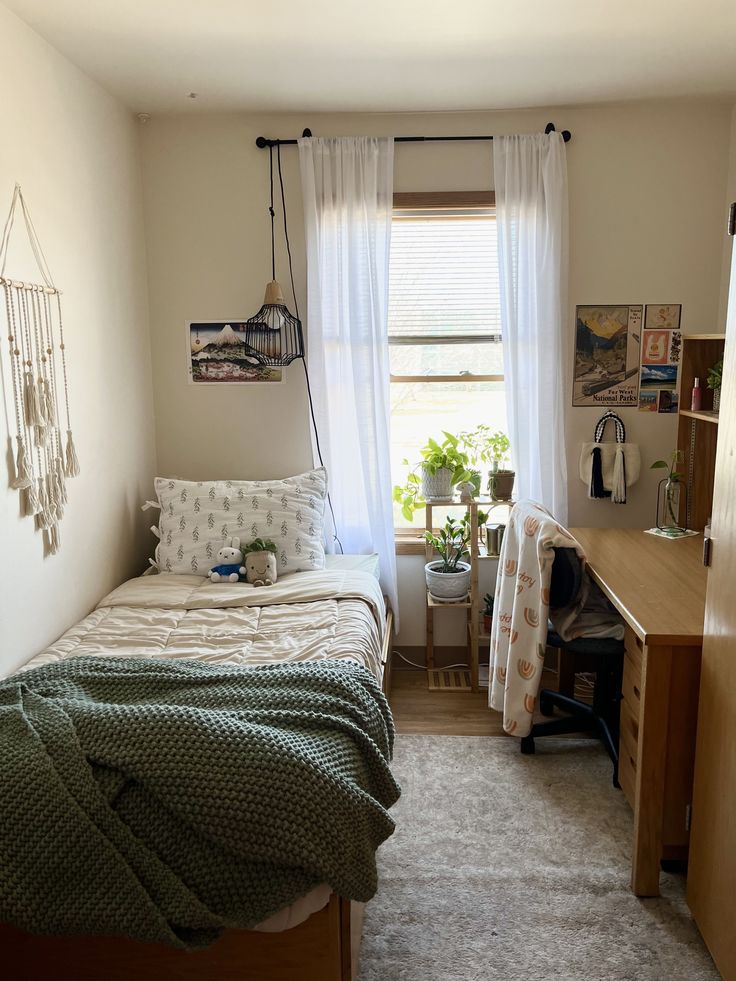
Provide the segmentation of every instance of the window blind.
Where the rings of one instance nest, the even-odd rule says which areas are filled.
[[[410,342],[413,337],[468,339],[487,337],[500,342],[501,335],[496,226],[494,213],[489,211],[449,215],[445,212],[439,217],[393,214],[389,285],[389,335],[396,342]]]

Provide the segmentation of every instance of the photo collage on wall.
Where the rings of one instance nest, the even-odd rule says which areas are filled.
[[[644,326],[641,343],[641,361],[639,395],[639,411],[659,413],[676,413],[678,409],[677,385],[681,346],[680,320],[681,316],[681,304],[648,304],[645,309]]]

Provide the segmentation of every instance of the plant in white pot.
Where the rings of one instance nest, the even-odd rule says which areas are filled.
[[[393,500],[401,505],[402,514],[407,521],[411,521],[416,510],[424,506],[425,501],[452,499],[454,485],[470,479],[467,454],[459,447],[458,437],[443,431],[444,440],[440,444],[431,437],[420,451],[422,459],[408,474],[404,485],[395,485],[393,489]],[[408,460],[404,459],[404,465],[409,465]]]
[[[428,590],[432,598],[439,602],[455,602],[464,600],[467,596],[470,588],[471,566],[465,560],[469,555],[470,527],[466,524],[449,517],[444,527],[436,533],[425,531],[425,541],[437,551],[439,558],[430,562],[425,565],[425,576]]]

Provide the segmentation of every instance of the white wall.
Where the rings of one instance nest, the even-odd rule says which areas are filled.
[[[0,63],[3,67],[2,138],[0,142],[0,207],[4,221],[16,180],[21,184],[55,281],[64,292],[63,297],[73,428],[83,474],[69,482],[69,502],[61,528],[62,548],[58,555],[44,558],[41,532],[35,532],[33,519],[18,517],[18,492],[0,489],[0,537],[3,553],[0,593],[0,675],[15,668],[87,612],[105,592],[143,566],[148,545],[145,517],[137,509],[149,490],[155,465],[151,377],[137,123],[133,116],[0,4]],[[7,272],[17,278],[38,279],[17,225]],[[6,329],[0,335],[1,376],[8,379]],[[12,395],[7,386],[3,390],[5,412],[12,412]]]
[[[568,149],[570,212],[569,346],[565,366],[550,365],[570,377],[575,303],[683,303],[683,329],[691,332],[719,330],[725,194],[729,157],[730,107],[724,104],[659,102],[602,107],[505,112],[386,115],[187,115],[153,118],[142,130],[158,453],[161,472],[190,478],[206,476],[269,477],[295,472],[312,465],[302,367],[292,366],[284,386],[199,388],[188,385],[185,370],[185,320],[244,317],[258,309],[270,270],[266,202],[268,154],[253,145],[258,135],[293,139],[307,125],[318,135],[383,134],[479,134],[538,130],[551,119],[574,134]],[[625,507],[590,501],[576,475],[580,442],[589,438],[600,410],[569,408],[567,430],[571,525],[651,525],[656,478],[646,465],[674,447],[676,419],[623,410],[630,438],[641,444],[644,473]],[[490,144],[397,145],[395,180],[396,190],[476,189],[492,185]],[[401,643],[422,644],[424,616],[420,558],[400,559]],[[282,150],[299,304],[305,311],[305,268],[299,175],[295,148]],[[457,642],[457,635],[443,631],[438,643]],[[280,278],[286,284],[286,265],[279,262]]]

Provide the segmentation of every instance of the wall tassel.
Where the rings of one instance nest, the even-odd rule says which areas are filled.
[[[67,501],[67,496],[63,464],[61,458],[57,457],[52,466],[55,489],[55,494],[58,505],[62,510]]]
[[[44,421],[39,400],[38,390],[32,371],[27,371],[24,377],[24,384],[23,399],[25,419],[26,425],[30,427],[44,425]]]
[[[32,482],[29,487],[21,491],[22,499],[21,506],[24,516],[34,516],[40,511],[40,504],[36,488],[35,482]]]
[[[597,445],[592,452],[592,458],[591,481],[589,489],[589,498],[602,498],[606,496],[603,482],[602,467],[601,450]]]
[[[46,554],[54,554],[60,546],[59,525],[67,499],[66,478],[79,475],[80,467],[72,434],[66,351],[60,292],[55,286],[20,187],[16,184],[5,227],[0,236],[0,289],[4,298],[9,358],[2,361],[4,389],[13,396],[14,426],[10,435],[16,438],[15,460],[10,462],[9,484],[20,496],[20,511],[23,516],[34,516],[36,528],[45,531]],[[16,216],[21,216],[41,279],[35,284],[6,275],[10,241]],[[62,424],[68,434],[64,442]]]
[[[614,461],[612,495],[612,501],[615,503],[626,503],[626,476],[624,450],[622,444],[617,444],[617,447]]]
[[[43,477],[38,477],[38,491],[37,495],[38,509],[35,513],[37,530],[46,529],[49,525],[49,504],[45,481]]]
[[[67,477],[76,477],[80,472],[80,467],[74,443],[71,429],[67,429],[67,439],[65,457],[66,455],[66,464],[65,473]]]
[[[56,426],[56,414],[54,400],[51,386],[48,380],[44,380],[43,384],[44,392],[44,414],[49,426]]]
[[[49,554],[55,555],[59,551],[60,545],[60,536],[58,523],[54,523],[49,530]]]
[[[21,436],[16,436],[17,444],[16,466],[15,468],[16,476],[11,480],[10,485],[12,489],[26,489],[31,485],[32,481],[28,463],[24,440]]]

